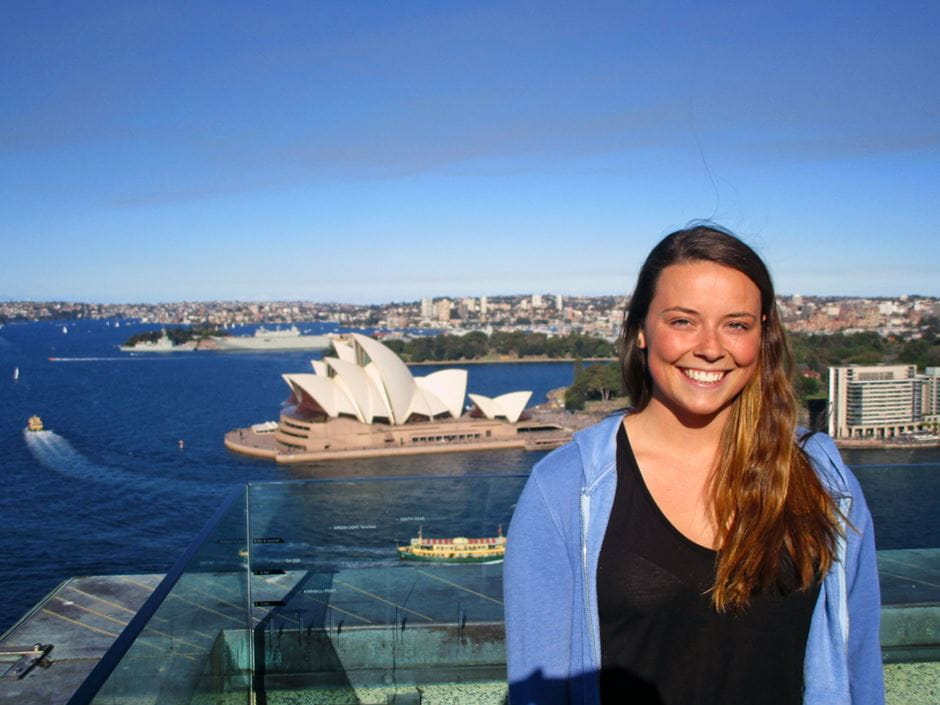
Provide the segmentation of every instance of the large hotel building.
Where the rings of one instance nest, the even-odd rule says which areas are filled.
[[[833,438],[850,439],[882,439],[898,437],[904,434],[937,430],[940,419],[940,368],[928,366],[924,374],[919,374],[915,365],[879,365],[871,366],[849,365],[829,368],[829,389],[828,432]]]

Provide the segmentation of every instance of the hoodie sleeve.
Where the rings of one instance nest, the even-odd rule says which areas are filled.
[[[847,605],[849,622],[848,643],[848,661],[851,699],[852,703],[879,705],[884,703],[883,671],[879,635],[881,607],[874,534],[871,516],[859,484],[852,473],[848,471],[849,488],[853,498],[849,517],[850,525],[847,530],[846,576]]]
[[[825,434],[814,434],[812,442],[825,454],[818,459],[827,458],[837,476],[825,478],[834,494],[849,499],[847,523],[845,530],[844,585],[844,614],[847,619],[847,642],[845,646],[845,662],[850,703],[860,705],[884,705],[883,673],[879,633],[881,606],[874,533],[872,519],[859,483],[849,468],[845,465],[833,440]]]
[[[563,449],[547,457],[534,468],[517,504],[509,529],[504,567],[504,588],[508,675],[511,705],[568,703],[571,655],[571,632],[575,574],[570,561],[569,525],[556,503],[549,501],[544,484],[544,474],[557,471],[559,464],[564,465],[567,453]]]

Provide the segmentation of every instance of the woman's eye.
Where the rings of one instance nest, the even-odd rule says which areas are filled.
[[[729,323],[729,327],[735,330],[746,331],[750,329],[750,325],[744,322],[740,321],[733,321]]]
[[[691,325],[691,321],[686,318],[678,318],[670,321],[670,324],[675,327],[683,327]]]

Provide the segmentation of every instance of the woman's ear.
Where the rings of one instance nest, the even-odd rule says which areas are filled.
[[[646,349],[645,337],[642,330],[638,332],[636,345],[640,349]]]

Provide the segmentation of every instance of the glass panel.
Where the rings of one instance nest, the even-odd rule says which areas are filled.
[[[255,690],[269,698],[301,691],[314,700],[348,704],[397,702],[448,703],[456,702],[503,703],[506,697],[500,535],[507,527],[525,477],[434,478],[360,482],[265,483],[249,486],[253,618],[256,661]],[[398,550],[420,536],[421,540],[413,556]]]
[[[469,702],[503,704],[506,698],[501,545],[525,476],[505,475],[292,482],[251,484],[217,514],[216,523],[201,536],[155,595],[155,611],[142,610],[139,621],[145,625],[92,702],[111,705],[136,704],[323,702],[354,705]],[[937,624],[940,617],[940,548],[914,548],[878,551],[882,596],[882,638],[889,702],[919,702],[911,693],[934,681],[940,653]],[[874,513],[882,512],[912,481],[895,468],[866,468],[862,474]],[[902,546],[909,540],[906,514],[892,522],[883,517],[881,535]],[[938,468],[915,467],[919,477]],[[932,541],[932,533],[920,531],[921,541]]]
[[[881,641],[885,662],[923,661],[940,661],[940,549],[879,550],[878,559],[882,600]]]
[[[246,627],[248,587],[245,497],[241,494],[199,544],[195,546],[172,587],[91,702],[102,705],[157,703],[164,705],[180,705],[196,701],[217,702],[248,703],[250,683],[250,646]]]

